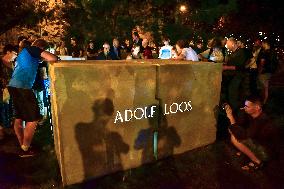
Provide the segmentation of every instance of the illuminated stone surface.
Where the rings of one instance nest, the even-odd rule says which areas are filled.
[[[214,142],[216,135],[216,121],[214,115],[214,110],[218,104],[220,93],[220,85],[222,76],[221,73],[221,64],[203,63],[196,63],[192,64],[161,64],[158,71],[159,79],[159,86],[158,95],[161,101],[161,104],[168,104],[164,106],[163,113],[166,116],[165,119],[167,127],[175,130],[180,138],[181,142],[179,146],[174,148],[174,154],[180,153]],[[177,103],[179,106],[177,113],[173,113],[169,112],[170,106],[173,102]],[[172,107],[172,112],[176,112],[175,110],[177,105],[175,103]],[[191,108],[191,112],[187,110]],[[188,108],[190,104],[192,106]]]
[[[52,94],[51,98],[54,129],[55,147],[60,166],[63,184],[68,185],[72,184],[120,170],[124,170],[140,166],[145,163],[155,161],[153,145],[153,133],[157,133],[158,139],[156,144],[159,158],[184,152],[214,142],[216,133],[216,122],[213,110],[219,101],[221,77],[221,64],[182,62],[172,61],[148,60],[143,63],[136,61],[72,61],[56,63],[50,66],[51,86]],[[133,117],[129,116],[125,118],[125,112],[133,112]],[[116,121],[118,111],[123,119]],[[159,115],[159,105],[162,109]]]

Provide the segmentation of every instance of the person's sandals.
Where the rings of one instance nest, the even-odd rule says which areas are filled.
[[[253,162],[249,162],[249,163],[243,166],[242,165],[242,170],[243,170],[247,171],[252,170],[256,171],[262,169],[264,165],[264,163],[262,162],[258,164]]]

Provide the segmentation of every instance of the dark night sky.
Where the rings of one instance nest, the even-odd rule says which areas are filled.
[[[278,1],[272,0],[274,1],[262,0],[258,1],[254,0],[253,1],[247,0],[244,0],[240,1],[242,7],[243,3],[245,7],[247,7],[243,12],[242,10],[244,9],[240,9],[240,19],[242,22],[242,26],[244,27],[248,26],[248,31],[252,30],[254,30],[252,31],[259,30],[259,32],[265,32],[271,35],[267,36],[271,42],[275,40],[279,34],[280,38],[281,39],[282,39],[278,45],[283,45],[283,39],[284,35],[283,28],[282,30],[284,23],[283,25],[284,12],[283,7],[284,6],[279,3],[283,1]]]

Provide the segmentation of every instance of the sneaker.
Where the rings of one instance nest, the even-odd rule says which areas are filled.
[[[38,154],[37,152],[31,149],[27,150],[29,151],[25,151],[21,150],[20,154],[19,152],[19,157],[24,158],[28,157],[32,157]]]

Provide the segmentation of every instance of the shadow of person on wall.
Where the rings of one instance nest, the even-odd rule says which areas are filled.
[[[181,140],[176,130],[173,126],[169,126],[165,115],[163,115],[162,110],[160,106],[156,104],[151,104],[147,109],[147,115],[150,127],[146,129],[141,130],[138,135],[135,141],[134,148],[137,150],[142,150],[142,164],[152,162],[156,159],[161,159],[173,155],[174,151],[174,148],[180,146]],[[156,106],[156,112],[150,112],[152,106]]]
[[[216,130],[216,141],[228,140],[229,138],[229,134],[228,129],[229,121],[226,115],[225,110],[223,110],[222,105],[216,105],[213,110],[215,119],[216,121],[216,126],[215,124]]]
[[[95,101],[93,106],[94,118],[92,122],[88,123],[78,123],[76,126],[76,137],[80,151],[81,152],[84,170],[84,176],[85,180],[110,173],[118,170],[122,170],[123,168],[120,157],[121,153],[126,154],[129,150],[129,145],[125,143],[120,135],[116,132],[111,131],[106,127],[112,116],[114,112],[114,106],[112,101],[108,97],[103,99],[99,99]]]

